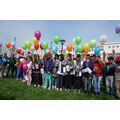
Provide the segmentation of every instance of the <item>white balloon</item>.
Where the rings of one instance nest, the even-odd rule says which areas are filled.
[[[101,35],[99,41],[102,46],[105,42],[107,42],[107,36],[105,35]]]
[[[73,45],[77,44],[75,42],[75,40],[77,38],[73,38]]]

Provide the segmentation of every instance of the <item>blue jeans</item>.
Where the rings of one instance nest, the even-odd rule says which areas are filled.
[[[112,94],[114,93],[114,77],[112,76],[106,76],[106,80],[105,78],[106,82],[106,93],[109,94],[109,93]]]
[[[86,92],[90,92],[91,88],[92,78],[93,77],[85,76],[85,90]]]
[[[47,89],[48,87],[51,88],[52,86],[52,78],[51,74],[47,73],[45,73],[45,85]]]
[[[93,86],[94,92],[95,94],[100,93],[100,85],[102,78],[102,76],[95,76],[94,74],[93,79]]]
[[[63,88],[63,77],[65,76],[61,75],[57,75],[56,84],[56,88],[60,88],[58,89]]]
[[[22,70],[21,68],[17,68],[17,75],[16,79],[18,80],[21,76]]]

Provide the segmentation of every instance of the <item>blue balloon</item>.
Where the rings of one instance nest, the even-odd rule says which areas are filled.
[[[57,55],[58,49],[57,47],[53,47],[53,49],[52,49],[55,55],[56,53]]]
[[[75,54],[76,53],[77,54],[78,53],[77,48],[76,46],[74,49]]]
[[[99,48],[95,48],[94,52],[96,56],[97,55],[100,53],[101,49]]]

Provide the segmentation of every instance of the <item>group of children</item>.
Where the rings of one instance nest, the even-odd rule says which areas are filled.
[[[104,86],[106,90],[105,91],[107,95],[112,95],[116,94],[120,99],[120,56],[115,57],[111,56],[107,57],[107,62],[104,62],[99,55],[89,55],[89,54],[83,57],[81,54],[71,55],[73,54],[69,53],[65,56],[62,54],[59,55],[57,54],[53,56],[53,54],[49,52],[49,53],[45,54],[42,59],[41,59],[38,54],[34,55],[30,53],[25,57],[20,56],[16,61],[16,64],[14,60],[14,62],[12,66],[12,68],[10,64],[9,66],[12,72],[14,65],[14,71],[16,66],[17,67],[17,71],[16,80],[21,79],[29,85],[33,84],[34,86],[38,86],[38,87],[42,86],[44,89],[48,89],[49,90],[53,89],[61,91],[64,89],[66,91],[74,90],[74,92],[79,92],[84,91],[88,93],[93,91],[95,95],[99,95],[101,90],[101,85],[103,85]],[[1,74],[3,74],[3,67],[2,67],[5,62],[4,63],[1,59],[0,66]],[[13,57],[15,59],[13,55],[11,59],[11,61]],[[26,65],[28,66],[26,68],[25,64]]]

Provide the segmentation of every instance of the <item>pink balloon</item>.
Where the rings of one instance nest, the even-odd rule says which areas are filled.
[[[27,65],[27,61],[23,60],[22,63],[23,65]]]
[[[40,31],[36,31],[35,34],[35,36],[39,41],[41,37],[41,32]]]
[[[16,46],[14,42],[12,42],[11,45],[12,49],[13,48]]]
[[[28,70],[28,68],[27,64],[23,64],[23,70],[26,71]]]
[[[23,57],[24,55],[24,51],[21,51],[20,55],[21,54]]]

